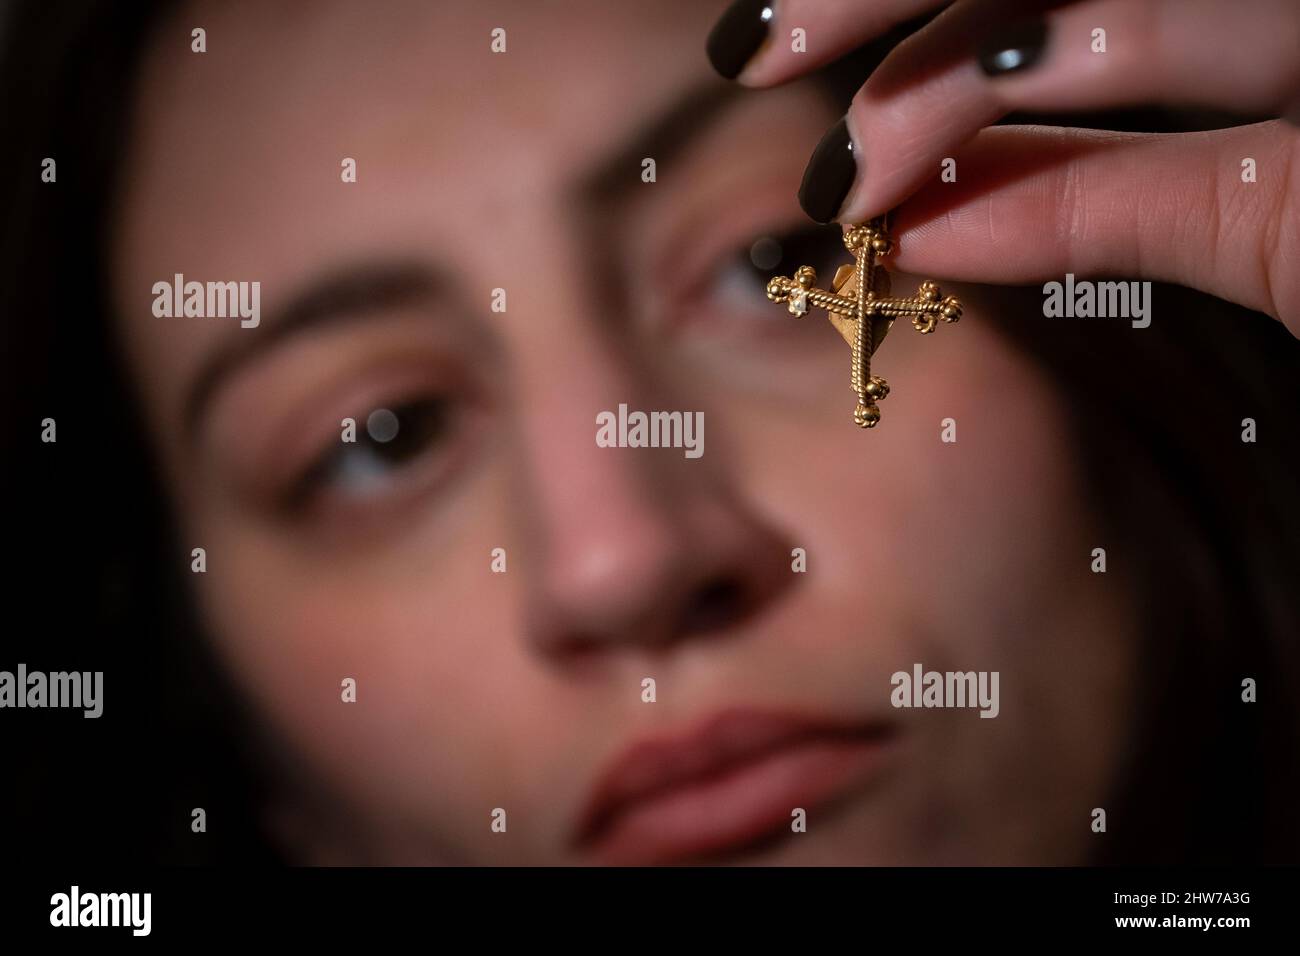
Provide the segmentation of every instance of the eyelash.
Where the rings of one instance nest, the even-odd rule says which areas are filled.
[[[365,504],[390,496],[392,487],[339,490],[346,481],[393,485],[394,476],[417,467],[422,459],[431,458],[449,441],[456,424],[456,400],[448,392],[428,392],[389,406],[376,403],[355,419],[356,440],[325,448],[292,482],[281,503],[286,511],[297,514],[327,504],[330,497]],[[791,274],[800,265],[811,264],[821,272],[832,265],[842,243],[841,232],[836,226],[799,225],[786,230],[753,235],[744,244],[730,244],[728,252],[698,272],[703,278],[685,295],[703,305],[716,322],[718,313],[755,312],[768,306],[764,291],[767,280],[775,274]],[[367,426],[370,416],[387,406],[398,417],[398,430],[395,438],[385,443],[372,437]],[[733,285],[723,296],[740,294],[752,297],[752,302],[718,302],[717,285],[725,283]],[[744,331],[752,334],[756,324],[747,322]]]
[[[322,503],[322,498],[334,495],[355,501],[366,501],[389,495],[391,488],[339,491],[339,486],[347,481],[367,483],[383,482],[391,485],[392,475],[414,468],[417,462],[446,443],[456,425],[454,400],[444,393],[431,393],[406,399],[389,407],[376,404],[363,416],[355,417],[354,441],[343,441],[321,453],[292,482],[282,503],[286,511],[299,514]],[[391,411],[397,422],[397,432],[389,439],[380,439],[384,425],[374,418],[381,409]]]
[[[702,277],[683,291],[686,299],[698,306],[704,306],[713,320],[717,321],[718,312],[754,314],[770,317],[777,315],[764,295],[767,281],[774,275],[791,275],[801,265],[812,265],[821,276],[831,273],[842,254],[842,230],[837,226],[798,225],[785,230],[756,234],[747,245],[736,246],[715,265],[711,265],[698,274]],[[716,287],[723,282],[731,283],[730,296],[745,295],[750,301],[719,302]],[[752,332],[755,326],[751,317],[744,330]],[[774,322],[773,328],[789,328]]]

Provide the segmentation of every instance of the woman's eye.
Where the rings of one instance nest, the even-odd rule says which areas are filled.
[[[329,495],[355,499],[381,494],[400,477],[400,473],[444,442],[451,427],[451,401],[440,397],[429,397],[397,405],[391,408],[377,407],[356,418],[355,441],[340,440],[337,446],[320,457],[295,484],[291,497],[291,505],[304,505],[315,495]]]
[[[822,284],[828,283],[837,265],[845,261],[842,228],[833,224],[828,226],[811,226],[788,232],[762,236],[730,255],[712,274],[706,296],[710,307],[727,310],[748,310],[768,306],[765,291],[768,280],[776,275],[791,275],[799,266],[810,265],[815,269]]]

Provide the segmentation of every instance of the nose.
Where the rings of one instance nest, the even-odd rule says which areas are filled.
[[[635,372],[612,350],[592,342],[570,346],[564,388],[547,388],[516,421],[525,432],[526,463],[518,472],[526,485],[520,490],[528,524],[527,632],[530,645],[553,660],[639,648],[663,648],[679,642],[727,635],[775,601],[793,581],[788,542],[748,504],[725,471],[725,456],[687,458],[681,448],[600,447],[596,441],[598,413],[627,402],[629,409],[687,411],[651,402],[649,389],[634,386]]]

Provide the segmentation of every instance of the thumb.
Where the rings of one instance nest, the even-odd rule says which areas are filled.
[[[955,156],[955,183],[935,178],[901,206],[894,215],[899,243],[897,267],[910,272],[933,274],[956,280],[1008,285],[1064,278],[1065,273],[1107,275],[1165,281],[1199,289],[1283,320],[1293,334],[1300,334],[1300,133],[1282,120],[1201,133],[1138,134],[1027,126],[986,128]],[[1244,175],[1246,158],[1254,161],[1254,182]]]

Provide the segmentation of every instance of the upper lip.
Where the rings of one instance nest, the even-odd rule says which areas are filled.
[[[848,721],[738,708],[720,712],[684,733],[643,739],[625,749],[598,778],[575,826],[574,842],[581,845],[594,842],[625,809],[638,802],[757,759],[810,738],[834,736],[863,738],[882,737],[889,728],[881,722]]]

